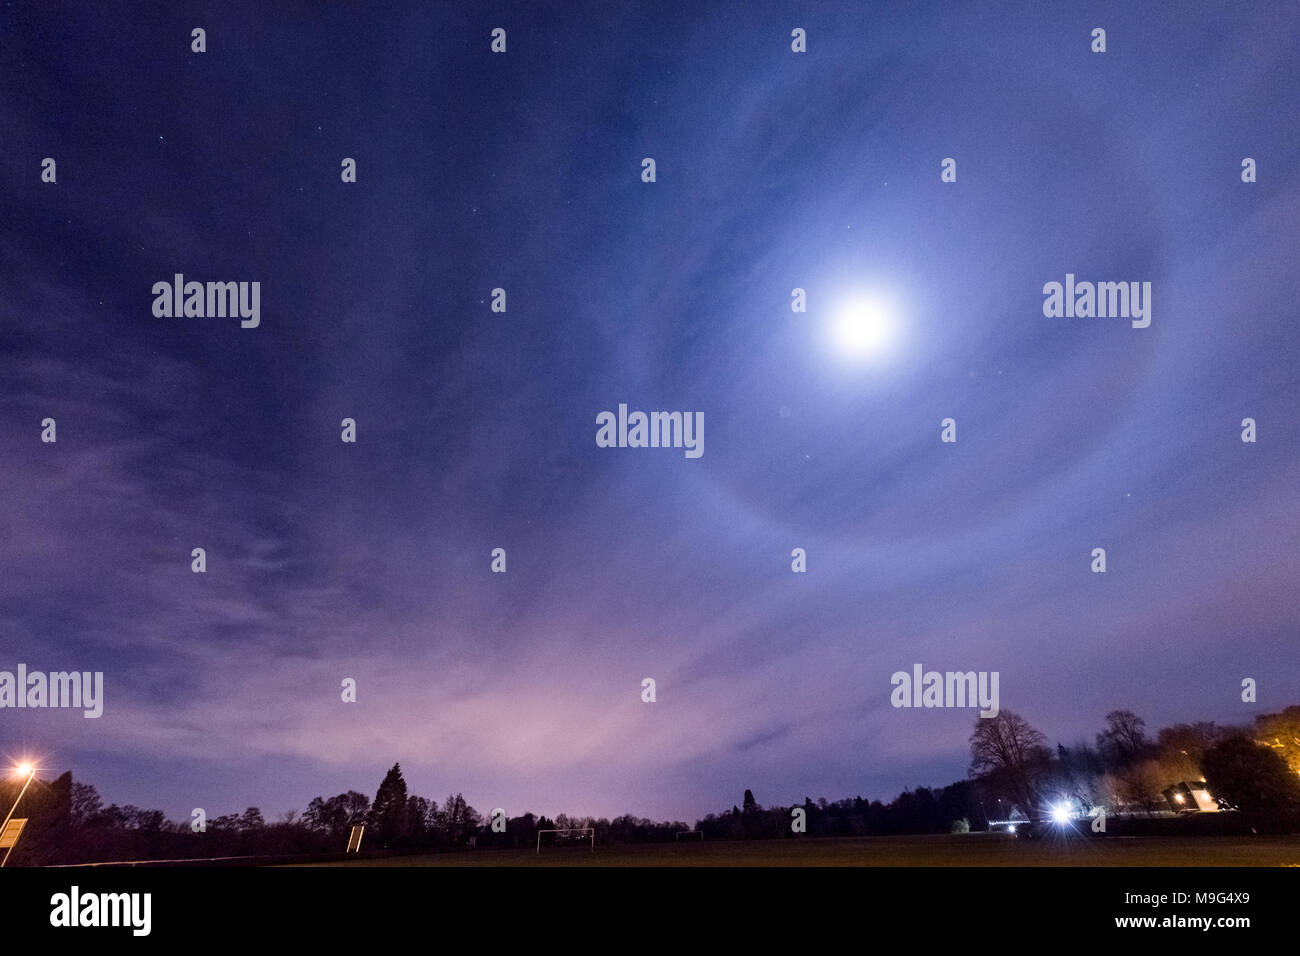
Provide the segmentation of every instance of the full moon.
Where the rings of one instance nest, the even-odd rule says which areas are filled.
[[[892,308],[888,302],[877,296],[857,296],[843,302],[835,312],[831,328],[831,337],[838,351],[848,357],[857,359],[881,355],[888,351],[896,338],[896,324]]]

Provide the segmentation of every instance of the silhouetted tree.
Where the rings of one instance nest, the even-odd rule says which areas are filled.
[[[247,831],[259,829],[265,826],[265,822],[262,814],[259,808],[255,807],[250,807],[245,810],[239,821],[239,829],[242,831]],[[161,812],[158,813],[161,818]]]
[[[303,814],[302,819],[303,825],[312,830],[324,833],[341,834],[346,824],[346,818],[341,802],[333,799],[327,801],[319,796],[312,799]]]
[[[1225,799],[1244,811],[1268,811],[1300,808],[1300,777],[1290,770],[1285,761],[1274,749],[1259,745],[1245,735],[1234,735],[1216,744],[1205,753],[1203,760],[1205,776],[1212,794]]]
[[[462,794],[458,793],[454,796],[449,796],[440,815],[441,828],[446,842],[454,846],[463,845],[467,839],[477,828],[481,821],[481,817],[473,807],[468,805]]]
[[[337,838],[345,836],[352,826],[366,822],[370,799],[355,790],[326,799],[315,797],[309,804],[302,818],[304,826],[314,831]]]
[[[375,837],[385,845],[392,845],[403,839],[407,833],[407,806],[408,798],[407,787],[400,769],[400,764],[395,763],[385,776],[380,785],[369,813],[369,825],[375,830]]]
[[[1096,738],[1098,749],[1119,768],[1140,759],[1147,747],[1143,720],[1130,710],[1114,710],[1105,715],[1106,727]]]
[[[1275,714],[1262,715],[1256,718],[1256,735],[1258,742],[1274,749],[1281,755],[1293,772],[1300,774],[1300,705],[1288,707],[1279,713]]]
[[[70,818],[73,825],[79,827],[86,826],[102,810],[102,799],[93,785],[74,782],[71,789],[70,810]]]
[[[408,835],[412,842],[418,845],[424,843],[428,835],[428,828],[427,824],[429,809],[429,801],[425,798],[414,795],[407,797],[406,812],[406,826]]]
[[[1050,759],[1045,737],[1015,712],[1002,710],[993,718],[977,717],[970,741],[972,759],[971,772],[986,775],[995,786],[1000,785],[1028,818],[1039,819],[1043,813],[1042,800],[1036,783]]]
[[[751,839],[757,837],[761,828],[759,817],[761,809],[751,790],[745,789],[742,806],[742,829],[745,837]]]
[[[350,790],[345,794],[339,795],[345,815],[346,824],[348,828],[366,823],[369,807],[369,798],[362,793]]]

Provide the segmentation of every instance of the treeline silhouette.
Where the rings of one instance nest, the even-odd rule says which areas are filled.
[[[1100,806],[1114,817],[1172,815],[1164,793],[1171,786],[1205,779],[1223,808],[1239,809],[1241,833],[1262,827],[1276,831],[1300,827],[1300,705],[1256,718],[1253,727],[1219,727],[1212,723],[1173,725],[1148,738],[1142,718],[1127,710],[1111,711],[1094,742],[1047,749],[1043,735],[1012,711],[991,720],[977,719],[971,737],[972,777],[935,790],[922,786],[904,791],[888,803],[858,797],[762,807],[748,789],[740,804],[698,820],[693,827],[682,821],[656,821],[627,814],[613,819],[527,813],[495,821],[469,805],[459,792],[441,802],[409,793],[398,763],[385,774],[373,800],[357,790],[312,800],[303,813],[292,811],[269,823],[257,807],[207,820],[170,821],[162,811],[104,803],[95,788],[65,773],[51,781],[34,780],[15,815],[30,820],[7,865],[41,865],[234,857],[299,857],[341,854],[352,826],[364,824],[363,853],[432,853],[534,845],[540,830],[591,827],[598,845],[665,842],[687,839],[740,840],[939,833],[981,830],[1015,815],[1038,820],[1046,808],[1064,804],[1081,816]],[[7,813],[22,783],[9,779],[0,784],[0,809]]]

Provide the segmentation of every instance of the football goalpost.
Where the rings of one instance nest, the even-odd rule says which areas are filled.
[[[680,842],[682,837],[685,836],[689,839],[697,838],[702,841],[704,837],[703,831],[697,830],[688,830],[686,831],[678,831],[675,836],[676,841]]]
[[[558,845],[561,841],[560,834],[590,834],[590,843],[592,852],[594,852],[594,827],[545,829],[538,831],[537,851],[539,855],[543,833],[552,833],[557,835],[553,845]],[[563,842],[581,842],[585,839],[579,835],[578,837],[566,837]]]

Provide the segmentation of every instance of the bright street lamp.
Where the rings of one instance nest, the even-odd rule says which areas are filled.
[[[23,763],[13,768],[18,775],[25,775],[26,779],[14,803],[0,828],[0,833],[3,833],[33,778],[37,768],[29,763]],[[8,853],[5,853],[5,860],[7,863]],[[4,862],[0,862],[1,867]]]

